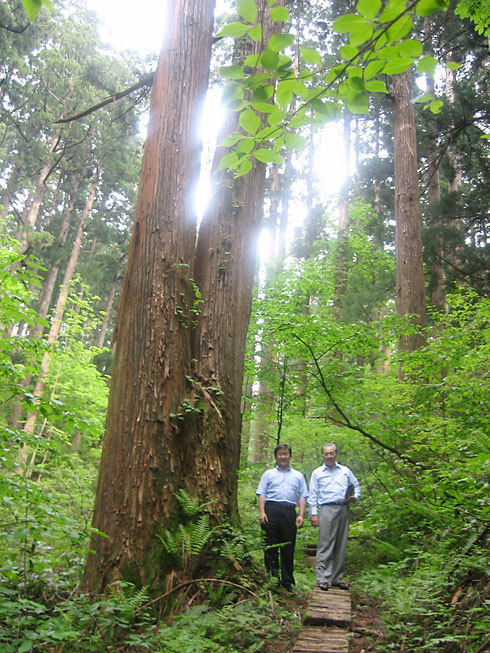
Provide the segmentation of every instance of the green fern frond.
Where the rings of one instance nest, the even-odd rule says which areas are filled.
[[[190,530],[190,551],[191,555],[197,555],[201,553],[208,541],[211,535],[211,531],[209,523],[209,516],[206,514],[200,516],[196,524],[194,524]]]

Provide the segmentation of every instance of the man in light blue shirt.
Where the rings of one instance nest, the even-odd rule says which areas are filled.
[[[276,461],[276,467],[268,470],[263,474],[256,492],[258,499],[261,526],[265,533],[265,544],[264,559],[267,572],[279,579],[279,551],[281,566],[281,584],[286,590],[291,591],[295,583],[293,574],[294,554],[297,527],[301,528],[304,523],[304,516],[308,492],[306,482],[303,475],[290,466],[291,448],[288,444],[279,444],[275,447],[274,454]],[[299,513],[296,518],[296,506],[299,506]]]
[[[316,579],[318,587],[323,590],[327,590],[331,586],[343,589],[349,588],[342,580],[345,569],[345,556],[348,536],[349,520],[349,504],[359,498],[361,494],[359,483],[350,469],[336,462],[337,452],[337,446],[331,442],[322,446],[322,456],[325,463],[313,471],[310,481],[308,501],[312,526],[319,527],[316,560]],[[318,517],[318,507],[321,511]]]

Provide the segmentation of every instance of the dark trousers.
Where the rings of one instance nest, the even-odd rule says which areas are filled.
[[[294,551],[296,536],[296,513],[295,506],[291,504],[275,502],[266,502],[265,509],[269,522],[263,526],[265,533],[265,547],[264,558],[266,571],[279,579],[279,559],[280,557],[281,583],[284,587],[289,587],[295,584],[293,575]]]

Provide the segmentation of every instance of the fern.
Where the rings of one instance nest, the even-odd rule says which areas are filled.
[[[190,530],[190,555],[198,555],[203,550],[210,538],[212,531],[209,524],[209,516],[206,514],[202,514],[199,518],[196,524],[194,524]]]

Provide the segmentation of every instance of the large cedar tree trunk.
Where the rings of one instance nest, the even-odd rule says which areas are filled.
[[[240,450],[241,400],[246,337],[250,315],[256,264],[257,243],[262,221],[265,186],[265,165],[254,160],[252,170],[246,175],[235,180],[225,171],[215,172],[214,177],[218,192],[212,210],[202,222],[196,253],[195,279],[202,291],[204,303],[194,343],[197,383],[216,385],[222,391],[224,400],[219,407],[215,400],[204,403],[204,419],[196,424],[196,435],[210,460],[209,471],[213,473],[213,481],[220,493],[221,512],[233,521],[237,519],[236,489]],[[263,40],[266,44],[272,34],[280,30],[281,23],[272,21],[266,13],[266,0],[256,2],[263,33]],[[238,113],[233,113],[228,118],[224,136],[239,131]],[[259,51],[263,44],[246,43],[242,56]],[[213,166],[214,170],[224,153],[223,147],[217,149]],[[219,499],[217,494],[208,497]]]
[[[158,536],[171,527],[176,505],[175,492],[195,478],[196,472],[207,467],[207,461],[192,455],[195,444],[186,435],[186,421],[179,417],[184,399],[189,391],[190,337],[195,294],[192,279],[196,229],[192,209],[192,191],[199,175],[200,146],[196,127],[207,86],[212,39],[214,0],[174,0],[168,3],[168,37],[161,51],[152,91],[150,118],[141,171],[135,221],[128,256],[128,262],[115,329],[116,346],[104,441],[94,513],[93,525],[109,537],[94,536],[81,585],[88,591],[104,591],[111,582],[120,578],[156,589],[163,587],[166,572],[163,548]]]
[[[426,326],[426,306],[422,250],[421,222],[417,164],[417,150],[414,113],[409,74],[405,73],[393,77],[394,113],[394,160],[396,240],[396,302],[397,314],[402,317],[412,314],[414,323],[421,327]],[[413,351],[424,344],[424,336],[419,333],[400,336],[398,345],[400,350],[406,352]]]

